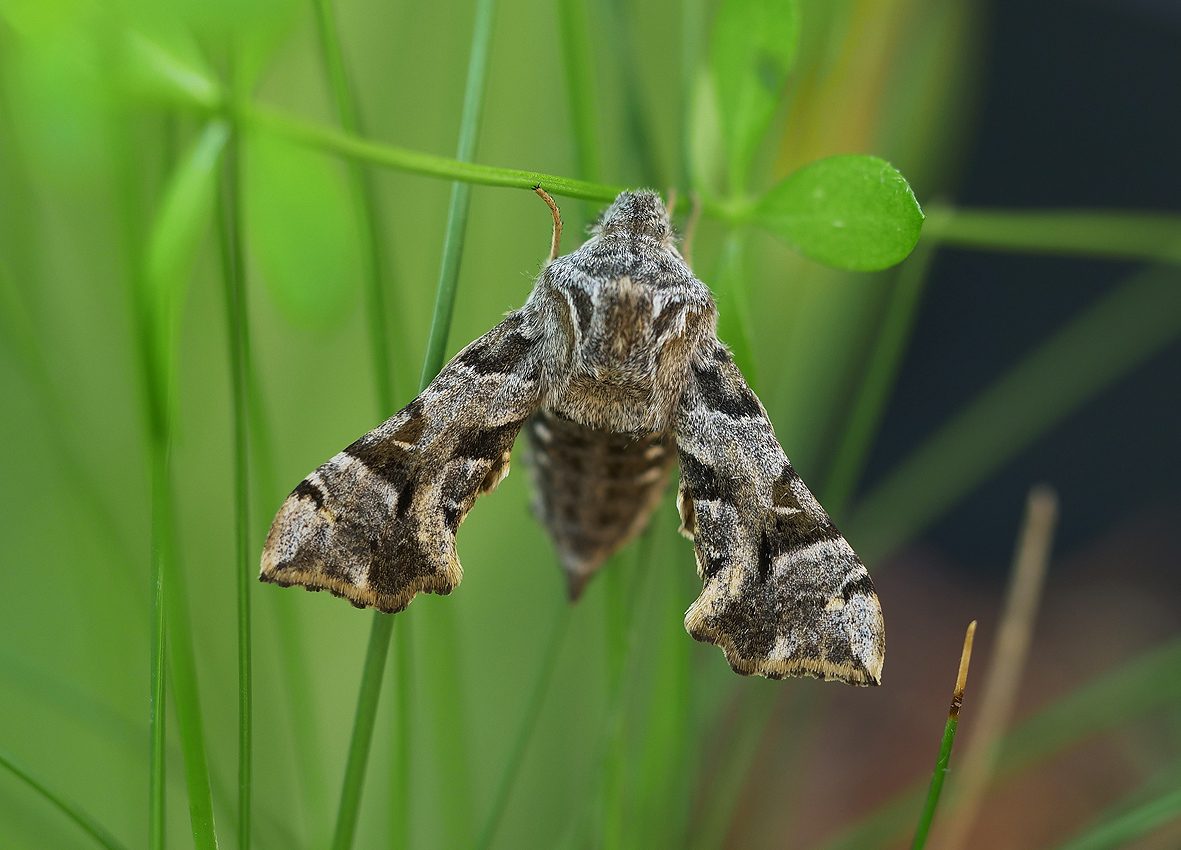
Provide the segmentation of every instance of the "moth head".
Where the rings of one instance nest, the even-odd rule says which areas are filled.
[[[650,190],[639,190],[622,192],[591,227],[591,235],[627,239],[646,238],[661,242],[671,239],[673,232],[668,211],[657,193]]]

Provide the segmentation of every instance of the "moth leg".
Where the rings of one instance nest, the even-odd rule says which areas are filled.
[[[736,672],[777,678],[804,675],[862,685],[879,684],[884,656],[884,627],[877,595],[865,567],[799,477],[779,445],[761,403],[747,385],[725,346],[715,342],[694,362],[675,428],[682,475],[682,523],[693,531],[699,573],[703,579],[702,594],[686,613],[686,628],[694,638],[720,646]]]
[[[455,533],[478,495],[492,490],[507,475],[511,448],[517,432],[540,403],[542,330],[535,314],[524,307],[460,352],[418,397],[397,414],[344,449],[297,485],[280,509],[271,528],[262,556],[260,580],[287,586],[299,585],[311,590],[327,590],[356,604],[392,613],[404,609],[418,592],[448,594],[459,582],[463,573],[455,548]]]

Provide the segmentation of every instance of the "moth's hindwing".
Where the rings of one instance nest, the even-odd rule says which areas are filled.
[[[694,362],[675,428],[682,475],[680,502],[683,531],[693,538],[704,591],[686,614],[686,627],[694,638],[720,646],[736,672],[778,678],[790,675],[805,675],[863,685],[879,685],[884,655],[884,626],[877,594],[863,564],[796,473],[778,443],[761,404],[743,379],[726,348],[717,341]]]
[[[359,606],[394,612],[404,609],[418,592],[447,594],[460,582],[462,571],[455,549],[455,533],[477,496],[494,488],[508,472],[510,451],[516,435],[540,399],[540,334],[534,314],[524,307],[460,352],[422,393],[404,409],[335,456],[302,481],[282,505],[272,525],[262,556],[260,580],[287,586],[300,585],[310,590],[327,590]]]

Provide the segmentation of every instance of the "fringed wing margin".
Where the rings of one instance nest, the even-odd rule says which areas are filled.
[[[508,473],[511,448],[519,429],[538,406],[541,394],[542,330],[534,315],[522,308],[460,352],[422,393],[401,411],[329,460],[301,482],[284,501],[270,529],[262,557],[260,580],[287,586],[300,585],[310,590],[327,590],[357,605],[393,613],[404,609],[418,592],[449,594],[461,580],[462,570],[455,548],[455,533],[479,494],[492,491]]]
[[[675,428],[682,477],[678,499],[683,532],[693,540],[704,591],[686,613],[686,628],[695,639],[720,646],[735,672],[778,678],[800,675],[861,685],[879,685],[884,655],[884,627],[879,602],[866,568],[797,474],[778,443],[764,408],[745,382],[725,345],[712,341],[693,364]]]

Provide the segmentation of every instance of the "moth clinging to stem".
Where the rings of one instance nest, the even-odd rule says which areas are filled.
[[[622,192],[592,227],[588,241],[571,254],[557,257],[561,221],[551,198],[538,189],[555,214],[552,254],[524,305],[458,353],[427,388],[406,407],[319,467],[292,491],[275,517],[262,555],[261,580],[333,592],[359,606],[401,612],[419,592],[450,594],[462,577],[454,535],[478,495],[492,491],[508,473],[511,448],[520,429],[526,429],[536,490],[535,509],[554,541],[573,598],[605,560],[645,526],[662,495],[672,465],[680,465],[678,503],[682,532],[693,540],[703,591],[687,612],[684,625],[694,638],[720,646],[734,671],[776,678],[801,674],[866,686],[880,683],[885,634],[879,602],[867,570],[789,463],[761,404],[716,333],[717,309],[708,288],[697,279],[676,247],[670,215],[653,191]]]

